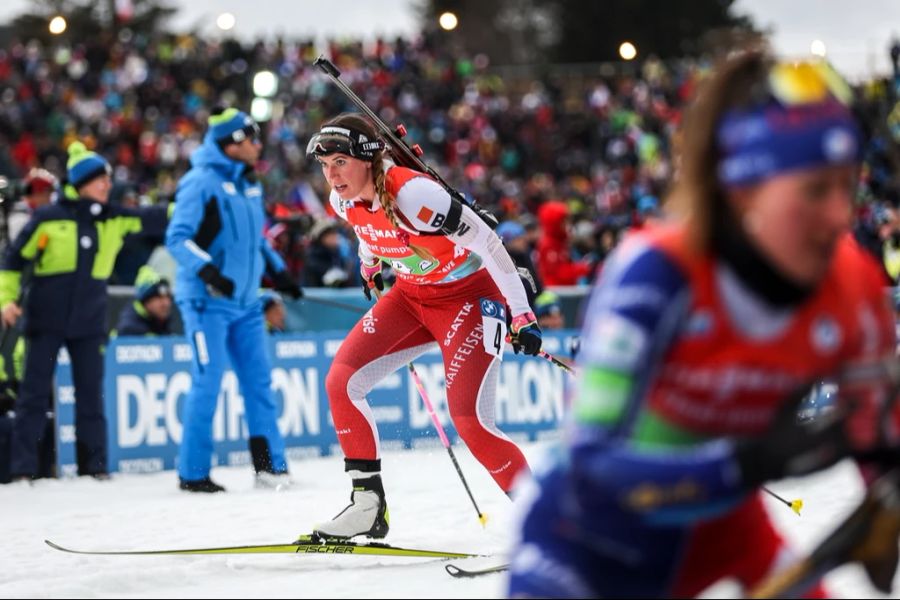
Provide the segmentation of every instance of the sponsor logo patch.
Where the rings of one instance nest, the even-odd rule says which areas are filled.
[[[418,211],[417,218],[421,221],[425,223],[429,223],[434,213],[433,211],[426,206],[424,206]]]

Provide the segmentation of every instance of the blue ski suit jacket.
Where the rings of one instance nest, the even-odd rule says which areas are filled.
[[[192,169],[181,179],[177,190],[175,208],[167,230],[166,243],[168,249],[179,265],[176,277],[176,289],[179,302],[211,298],[198,273],[205,265],[211,263],[236,284],[233,299],[216,299],[245,307],[259,302],[258,289],[264,270],[276,273],[286,269],[283,260],[271,247],[263,235],[264,216],[262,187],[248,170],[245,164],[226,157],[208,131],[203,143],[191,156]]]

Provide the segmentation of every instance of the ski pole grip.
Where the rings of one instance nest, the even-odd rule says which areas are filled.
[[[334,77],[340,77],[340,72],[334,64],[323,56],[320,56],[315,60],[314,65],[320,68],[324,72]]]

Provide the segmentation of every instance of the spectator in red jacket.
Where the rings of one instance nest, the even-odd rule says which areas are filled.
[[[591,270],[589,263],[573,261],[570,254],[570,248],[568,226],[568,208],[565,203],[558,201],[550,201],[541,205],[538,211],[538,220],[542,229],[542,233],[537,245],[538,263],[538,271],[545,286],[557,286],[576,285],[580,283],[580,279],[589,275]]]

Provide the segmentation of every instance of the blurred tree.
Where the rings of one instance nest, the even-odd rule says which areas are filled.
[[[734,14],[733,0],[609,0],[586,2],[563,0],[427,0],[421,11],[424,28],[437,34],[462,38],[466,47],[483,51],[497,64],[567,63],[617,61],[619,44],[627,40],[636,45],[640,58],[653,54],[661,58],[681,57],[701,54],[720,44],[724,38],[746,39],[760,35],[748,17]],[[437,30],[437,17],[445,11],[455,12],[459,20],[459,27],[451,33]]]
[[[453,46],[465,47],[470,52],[479,52],[489,56],[493,64],[538,64],[548,58],[547,51],[558,43],[561,29],[556,6],[543,0],[427,0],[419,7],[423,31],[435,39]],[[455,13],[459,21],[458,27],[452,31],[442,31],[438,24],[438,17],[445,12]]]
[[[622,41],[630,40],[644,57],[653,54],[663,59],[697,55],[707,51],[708,34],[731,30],[740,32],[754,29],[748,17],[734,15],[732,11],[733,0],[679,0],[664,2],[652,0],[621,0],[585,3],[574,3],[557,0],[538,0],[557,6],[562,26],[561,42],[555,49],[556,60],[562,62],[581,62],[587,60],[619,60],[618,49]]]
[[[166,19],[177,12],[176,8],[166,5],[163,0],[107,0],[100,2],[92,0],[31,0],[31,7],[13,20],[11,31],[21,39],[36,39],[47,42],[54,37],[48,30],[48,23],[53,16],[60,15],[66,19],[67,25],[66,31],[62,35],[74,39],[89,40],[96,36],[113,32],[126,27],[135,33],[151,33],[161,30]]]

